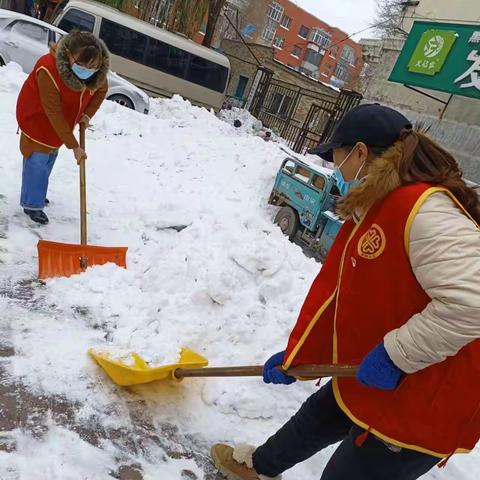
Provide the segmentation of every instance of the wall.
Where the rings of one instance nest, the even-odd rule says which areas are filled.
[[[460,23],[463,21],[474,22],[480,22],[480,2],[476,0],[420,0],[419,6],[413,7],[408,7],[405,14],[405,18],[403,22],[403,27],[406,31],[410,31],[412,24],[416,20],[434,19]]]
[[[375,68],[365,87],[364,94],[365,98],[370,100],[388,104],[402,108],[408,108],[417,112],[438,117],[444,108],[443,104],[411,90],[399,84],[394,83],[387,80],[397,60],[403,45],[403,39],[384,40],[382,59]],[[405,13],[405,17],[402,23],[402,28],[409,32],[414,20],[443,19],[457,20],[457,24],[463,20],[477,20],[480,24],[480,0],[457,0],[453,2],[449,0],[420,0],[420,4],[416,7],[409,7]],[[444,114],[444,119],[480,126],[480,101],[471,98],[454,96]],[[449,95],[441,92],[426,90],[422,90],[444,101],[449,100]]]
[[[401,110],[413,123],[419,122],[423,125],[429,125],[430,127],[428,134],[445,147],[456,158],[464,172],[464,177],[476,183],[480,183],[479,155],[480,151],[480,127],[474,126],[469,127],[462,123],[451,121],[441,121],[435,117],[407,110]]]
[[[212,45],[215,48],[219,48],[222,40],[227,39],[240,40],[238,34],[225,17],[227,16],[242,34],[247,42],[258,43],[266,18],[266,11],[270,0],[228,0],[226,4],[225,14],[221,14],[218,20]],[[198,43],[202,44],[204,36],[204,32],[198,32],[194,39]],[[244,30],[247,26],[254,26],[254,30],[248,32]],[[204,22],[206,26],[207,17]]]

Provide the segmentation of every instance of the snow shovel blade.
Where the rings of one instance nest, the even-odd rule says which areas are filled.
[[[84,272],[86,268],[95,265],[103,265],[107,263],[114,263],[120,267],[126,268],[126,257],[127,247],[103,247],[86,245],[68,244],[40,240],[38,243],[39,275],[39,279],[45,279],[55,277],[67,277]]]
[[[174,375],[175,371],[180,368],[202,368],[208,365],[208,360],[204,357],[187,348],[182,348],[179,361],[175,364],[156,367],[152,367],[139,355],[132,352],[131,356],[134,360],[133,364],[114,358],[107,353],[103,352],[98,352],[93,349],[89,349],[89,353],[105,371],[110,378],[118,385],[123,386],[128,386],[149,383],[155,381],[171,379],[179,380]]]

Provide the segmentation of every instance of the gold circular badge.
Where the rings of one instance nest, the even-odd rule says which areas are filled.
[[[357,250],[360,257],[371,260],[379,257],[383,252],[386,246],[386,238],[384,233],[381,227],[374,223],[371,227],[359,240]]]

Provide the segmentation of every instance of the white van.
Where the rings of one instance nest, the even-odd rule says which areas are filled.
[[[111,69],[152,95],[157,95],[169,97],[174,94],[178,94],[198,105],[219,110],[223,104],[230,74],[230,64],[227,57],[211,49],[202,46],[188,39],[159,28],[100,3],[88,0],[70,0],[54,21],[55,25],[65,31],[79,30],[92,32],[106,43],[111,53]]]

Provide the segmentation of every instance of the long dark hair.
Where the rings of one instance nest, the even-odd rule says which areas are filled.
[[[480,199],[476,191],[465,183],[462,172],[455,158],[445,149],[428,136],[420,131],[410,130],[403,130],[401,137],[404,146],[402,158],[398,167],[398,171],[402,185],[418,182],[424,182],[442,186],[446,188],[459,200],[462,205],[478,224],[480,224]]]

